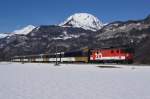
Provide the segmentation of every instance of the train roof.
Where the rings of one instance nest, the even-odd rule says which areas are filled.
[[[29,57],[34,57],[37,56],[35,57],[40,56],[38,57],[45,55],[56,55],[56,53],[50,53],[48,54],[40,54],[28,55],[15,56],[12,58],[16,58]],[[60,54],[64,54],[64,52],[59,52],[61,53],[57,53],[57,55]]]

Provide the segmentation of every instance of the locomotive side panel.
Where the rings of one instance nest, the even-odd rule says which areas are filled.
[[[91,49],[90,54],[89,58],[90,56],[90,61],[93,62],[117,62],[132,61],[133,59],[133,54],[124,50],[125,49],[121,49],[117,48],[119,49],[100,49],[92,50]]]

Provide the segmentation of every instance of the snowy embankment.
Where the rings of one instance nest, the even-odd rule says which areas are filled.
[[[18,63],[0,63],[0,99],[150,99],[150,80],[149,76],[150,72],[150,67],[144,66],[146,67],[131,66],[127,67],[123,66],[120,67],[122,68],[100,68],[95,66],[102,66],[100,65],[82,65],[77,64],[71,65],[67,64],[67,65],[64,64],[59,66],[55,66],[52,64],[36,64],[28,63],[24,64]]]

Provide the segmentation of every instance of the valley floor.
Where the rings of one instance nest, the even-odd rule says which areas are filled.
[[[59,66],[54,66],[54,64],[31,63],[27,63],[23,64],[19,63],[11,63],[1,62],[0,65],[0,99],[150,99],[150,76],[149,78],[150,71],[150,67],[148,66],[135,66],[113,65],[87,64],[62,64]],[[113,67],[118,67],[116,68]]]

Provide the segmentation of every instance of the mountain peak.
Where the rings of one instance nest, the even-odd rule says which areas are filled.
[[[76,13],[72,15],[68,18],[67,19],[67,20],[60,24],[58,25],[60,26],[69,27],[73,27],[82,28],[86,30],[89,30],[96,31],[102,28],[103,25],[101,21],[96,17],[88,13]]]
[[[16,30],[10,34],[21,34],[26,35],[30,32],[36,27],[32,25],[29,25],[21,29],[17,30]]]
[[[5,37],[15,35],[15,34],[20,35],[26,35],[32,31],[32,30],[36,28],[36,27],[32,25],[29,25],[21,29],[17,30],[16,30],[10,33],[0,33],[0,39],[5,38]]]

